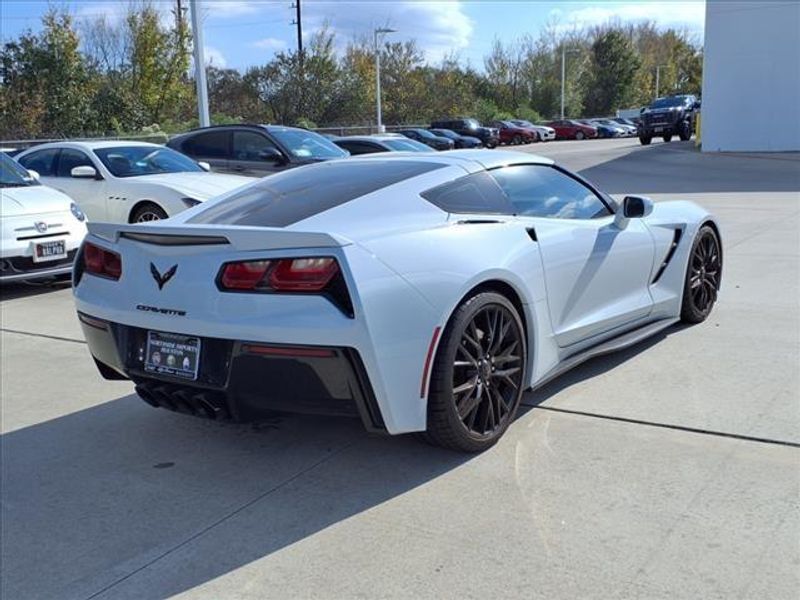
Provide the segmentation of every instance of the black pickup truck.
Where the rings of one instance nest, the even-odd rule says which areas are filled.
[[[685,141],[690,139],[694,128],[694,118],[696,110],[700,108],[700,103],[694,95],[679,95],[659,98],[653,101],[649,106],[642,109],[640,116],[640,122],[638,126],[638,135],[641,145],[649,145],[654,137],[662,137],[665,142],[669,142],[674,135]]]

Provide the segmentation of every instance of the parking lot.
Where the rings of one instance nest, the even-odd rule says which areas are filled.
[[[68,287],[13,285],[2,291],[2,598],[159,598],[179,594],[200,598],[508,597],[521,598],[798,598],[800,574],[800,156],[700,154],[689,141],[641,147],[635,138],[528,145],[523,150],[550,156],[620,198],[627,193],[697,201],[721,218],[725,263],[721,298],[709,321],[692,328],[675,327],[631,349],[587,363],[524,398],[523,410],[499,445],[480,455],[461,455],[428,446],[411,437],[377,437],[365,433],[359,421],[287,415],[254,426],[213,423],[150,408],[135,396],[131,383],[102,381],[82,340]]]

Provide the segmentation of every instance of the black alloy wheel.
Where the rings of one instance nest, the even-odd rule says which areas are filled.
[[[440,343],[431,377],[428,405],[428,440],[438,445],[466,452],[482,451],[494,444],[503,434],[513,420],[523,393],[527,348],[522,322],[514,305],[503,296],[492,292],[484,292],[472,297],[458,308],[447,327]]]
[[[722,268],[722,258],[719,240],[714,230],[709,226],[705,226],[700,229],[691,249],[685,281],[681,315],[682,320],[689,323],[700,323],[708,317],[716,301],[721,282]]]

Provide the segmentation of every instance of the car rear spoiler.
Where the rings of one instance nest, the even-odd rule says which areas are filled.
[[[329,233],[294,231],[281,228],[224,226],[216,225],[190,225],[172,226],[153,223],[137,224],[89,223],[88,228],[90,234],[112,243],[117,243],[121,237],[142,243],[165,246],[228,245],[240,251],[300,248],[317,248],[338,247],[350,245],[351,241],[344,237]]]

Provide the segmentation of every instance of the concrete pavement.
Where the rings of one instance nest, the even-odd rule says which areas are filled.
[[[551,156],[617,194],[646,192],[659,201],[669,198],[698,200],[721,217],[725,246],[723,293],[711,319],[696,328],[677,328],[628,351],[594,360],[524,398],[524,410],[500,444],[480,456],[464,456],[428,447],[411,438],[372,438],[351,420],[285,416],[257,426],[222,425],[151,409],[133,395],[130,383],[101,381],[81,340],[68,289],[8,288],[1,295],[2,540],[0,597],[7,598],[374,598],[798,598],[800,587],[800,280],[800,163],[788,158],[700,155],[686,143],[654,144],[643,149],[635,139],[533,145],[524,149]]]

